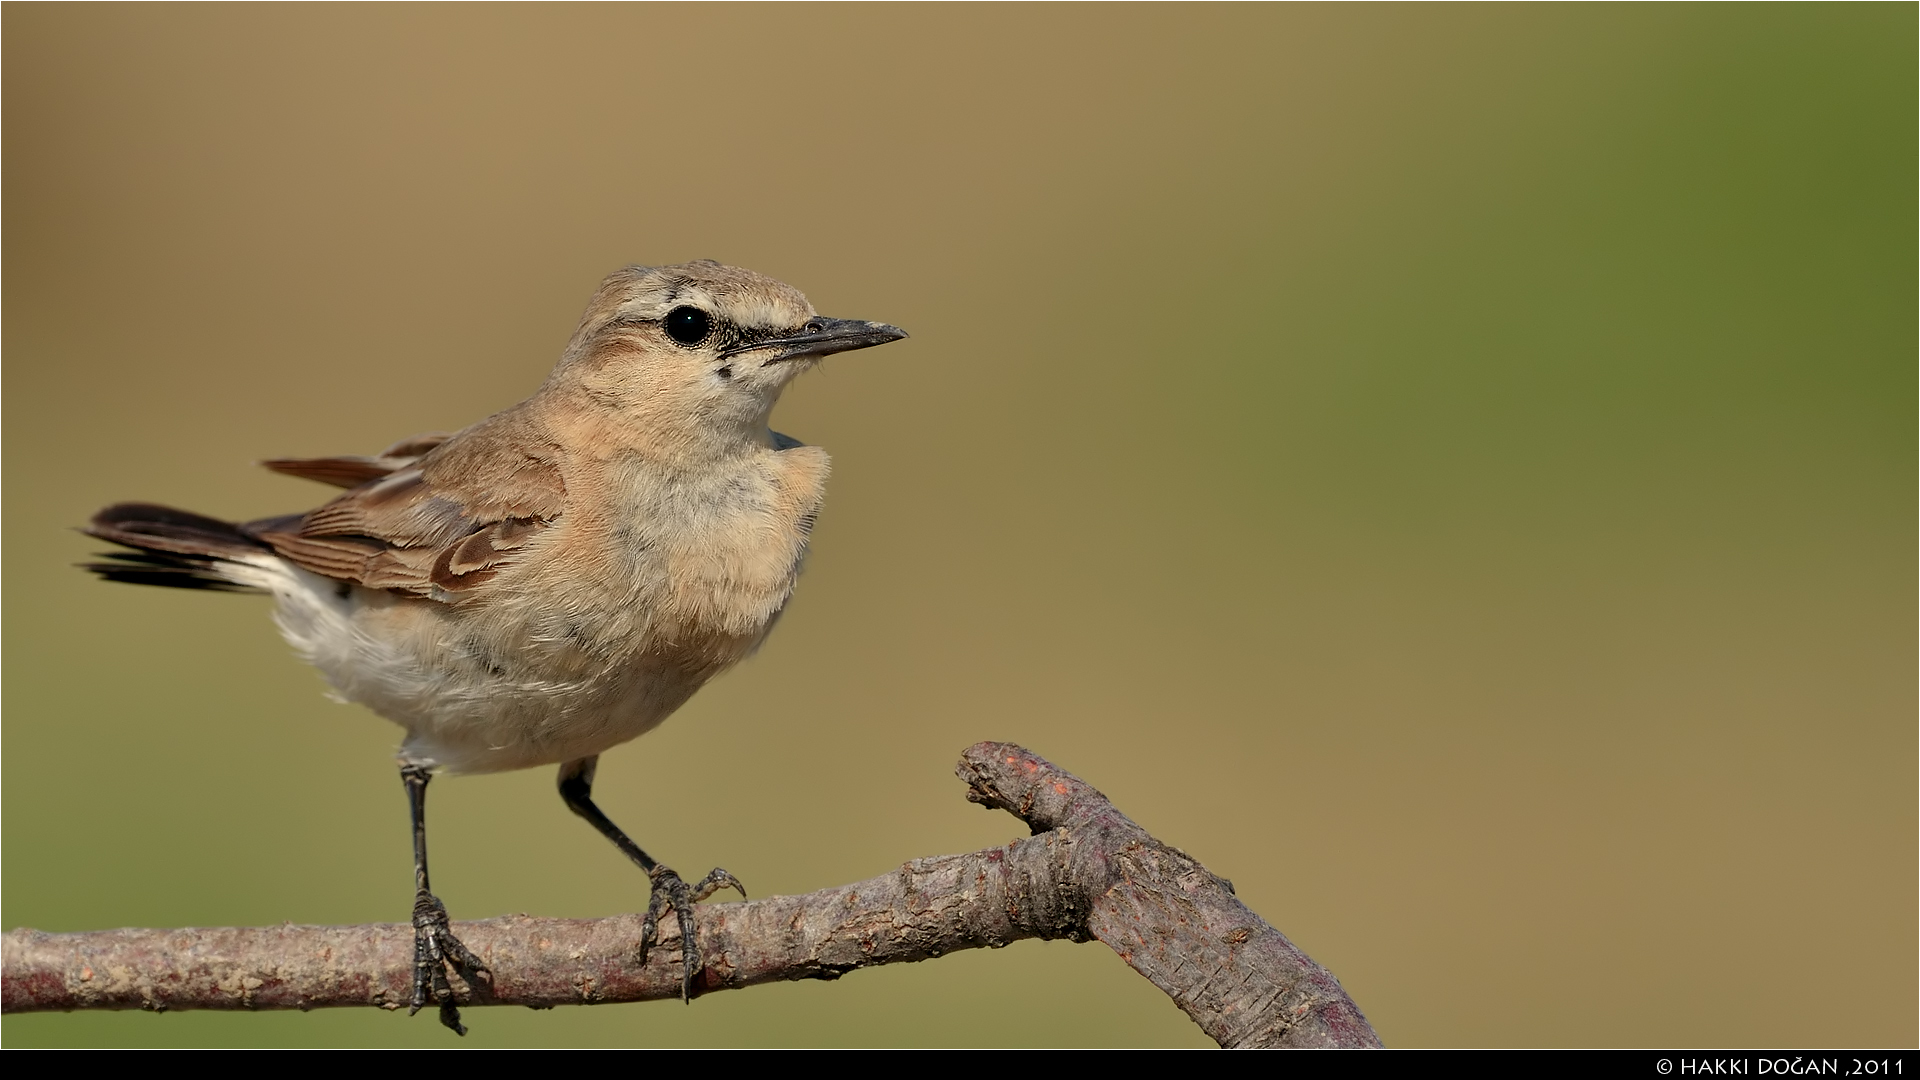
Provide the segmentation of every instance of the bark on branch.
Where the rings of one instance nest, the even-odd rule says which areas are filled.
[[[860,967],[927,959],[965,948],[998,947],[1023,938],[1100,940],[1161,989],[1211,1037],[1224,1047],[1375,1047],[1379,1039],[1335,978],[1233,897],[1231,886],[1179,850],[1150,837],[1095,789],[1017,745],[983,742],[966,751],[957,769],[971,801],[1012,813],[1030,825],[1034,836],[985,851],[915,860],[880,878],[807,895],[703,906],[697,925],[705,965],[696,994],[802,978],[832,979]],[[130,929],[64,935],[21,929],[4,934],[1,1008],[5,1013],[84,1009],[305,1009],[348,1006],[404,1007],[410,991],[413,930],[406,924],[162,930]],[[458,936],[491,966],[494,979],[462,987],[463,1003],[547,1006],[653,1000],[681,995],[676,921],[664,920],[662,946],[643,968],[633,964],[641,917],[626,915],[590,921],[508,917],[456,924]]]

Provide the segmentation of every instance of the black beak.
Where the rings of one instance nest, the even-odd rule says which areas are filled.
[[[723,358],[752,352],[771,351],[761,359],[762,365],[806,357],[821,357],[835,353],[871,347],[906,338],[908,333],[896,327],[878,322],[816,317],[807,322],[796,334],[742,343],[724,350],[719,355]]]

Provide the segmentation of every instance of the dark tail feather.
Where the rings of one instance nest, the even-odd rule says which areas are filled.
[[[213,560],[195,560],[182,556],[108,553],[101,557],[118,561],[78,564],[84,569],[94,572],[105,580],[170,587],[245,593],[260,592],[264,590],[229,580],[218,571]]]
[[[237,556],[272,550],[267,545],[241,531],[236,525],[203,516],[153,504],[123,503],[101,510],[82,532],[135,550],[131,553],[104,553],[109,562],[81,564],[106,580],[171,587],[254,593],[261,590],[233,580],[223,570],[223,563]]]

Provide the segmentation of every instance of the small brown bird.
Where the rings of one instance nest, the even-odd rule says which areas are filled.
[[[361,703],[406,729],[398,759],[411,810],[415,868],[413,1012],[433,1000],[445,1025],[464,1035],[447,967],[474,978],[487,969],[452,933],[445,907],[429,888],[423,795],[434,770],[476,774],[558,763],[560,796],[648,874],[652,888],[638,959],[657,941],[657,922],[671,908],[681,929],[684,998],[702,964],[695,948],[693,905],[723,887],[745,890],[720,868],[692,886],[648,855],[598,809],[590,795],[598,754],[653,729],[710,679],[757,649],[790,597],[823,495],[829,455],[769,429],[768,416],[784,387],[827,355],[903,339],[905,332],[881,323],[820,317],[797,289],[750,271],[703,260],[679,266],[624,268],[602,283],[552,374],[530,398],[458,433],[408,438],[378,455],[266,461],[268,468],[348,489],[314,511],[235,524],[151,504],[119,504],[99,512],[85,532],[135,550],[87,567],[112,581],[273,594],[280,631],[345,700]]]

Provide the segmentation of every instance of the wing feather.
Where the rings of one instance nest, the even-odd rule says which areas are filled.
[[[344,488],[351,488],[384,478],[416,463],[425,454],[451,437],[445,433],[427,433],[405,439],[373,456],[345,455],[316,458],[287,458],[264,461],[261,465],[275,472],[321,482]]]
[[[269,467],[313,478],[354,475],[338,462],[398,463],[367,479],[309,514],[256,521],[241,528],[295,565],[329,578],[450,603],[459,601],[510,563],[560,517],[567,497],[556,445],[538,436],[523,417],[510,410],[458,435],[415,437],[372,459],[299,459],[296,469],[269,462]],[[308,470],[312,462],[329,463]]]

